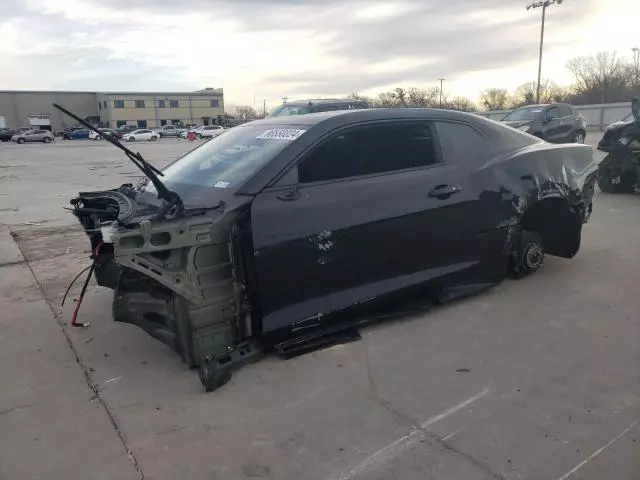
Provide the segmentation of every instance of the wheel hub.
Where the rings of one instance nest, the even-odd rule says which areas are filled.
[[[540,246],[535,244],[529,246],[525,253],[524,262],[527,267],[531,269],[539,268],[543,261],[544,256],[544,252]]]

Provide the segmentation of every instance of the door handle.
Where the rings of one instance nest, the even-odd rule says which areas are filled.
[[[284,201],[294,201],[300,198],[300,194],[298,190],[294,189],[277,195],[277,199]]]
[[[431,190],[427,195],[432,198],[445,199],[449,198],[452,195],[461,191],[462,187],[455,185],[438,185]]]

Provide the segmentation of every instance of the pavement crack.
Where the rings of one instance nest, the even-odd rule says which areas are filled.
[[[370,362],[369,349],[366,338],[366,336],[362,336],[362,341],[364,350],[366,371],[372,400],[386,410],[400,422],[402,426],[406,426],[412,429],[416,429],[419,422],[415,421],[397,409],[389,402],[382,397],[378,389],[374,376],[373,376]]]
[[[483,471],[494,479],[497,480],[507,480],[507,478],[501,474],[492,470],[487,463],[477,459],[471,455],[457,449],[433,432],[427,429],[423,429],[421,430],[430,437],[434,441],[446,450],[465,459],[477,468]]]
[[[43,286],[36,275],[22,248],[21,243],[17,242],[16,243],[24,259],[23,263],[27,266],[33,278],[45,301],[62,331],[77,363],[83,372],[86,383],[93,393],[92,400],[96,400],[101,406],[105,412],[121,443],[128,457],[132,463],[137,473],[140,480],[144,480],[145,476],[133,451],[129,448],[124,434],[114,417],[106,402],[101,395],[98,386],[92,380],[89,369],[84,363],[75,347],[64,323],[61,319],[61,315],[47,297]],[[15,242],[15,236],[10,232],[14,238]]]

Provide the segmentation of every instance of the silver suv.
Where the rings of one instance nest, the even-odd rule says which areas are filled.
[[[11,141],[20,144],[27,142],[38,142],[49,143],[54,140],[54,134],[47,130],[30,130],[26,131],[17,133],[11,137]]]

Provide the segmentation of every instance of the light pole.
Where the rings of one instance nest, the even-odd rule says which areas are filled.
[[[439,101],[439,108],[442,109],[442,105],[443,89],[443,82],[447,79],[443,78],[439,78],[438,80],[440,81]]]
[[[563,0],[545,0],[532,3],[526,6],[526,10],[538,8],[542,7],[542,16],[541,31],[539,53],[539,60],[538,73],[536,93],[536,103],[540,103],[540,91],[541,73],[543,50],[544,39],[544,35],[546,12],[546,8],[553,4],[561,5],[563,2]]]
[[[640,48],[636,47],[634,47],[631,49],[634,54],[634,64],[635,68],[634,73],[634,80],[636,83],[640,82]]]

